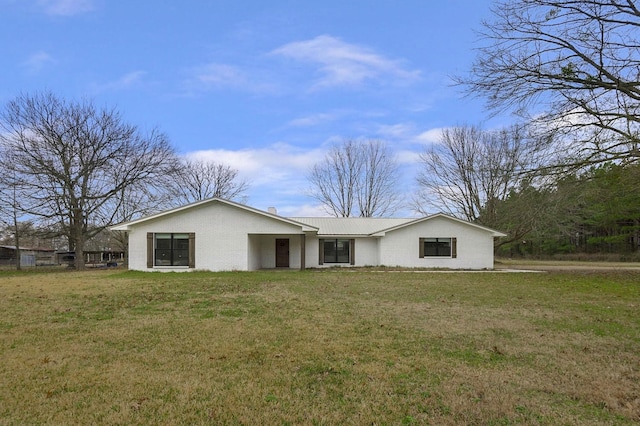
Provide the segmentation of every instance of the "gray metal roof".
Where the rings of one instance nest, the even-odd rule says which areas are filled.
[[[406,224],[416,219],[414,218],[373,218],[351,217],[346,218],[326,217],[294,217],[288,219],[318,228],[318,235],[326,235],[365,236],[390,228]]]

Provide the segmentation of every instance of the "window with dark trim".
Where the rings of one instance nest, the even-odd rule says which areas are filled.
[[[151,268],[157,266],[183,266],[191,268],[195,268],[195,233],[148,233],[147,236],[148,243],[147,248],[147,267]]]
[[[353,240],[349,239],[320,239],[321,263],[352,263],[352,244]]]
[[[420,257],[446,257],[457,258],[457,242],[456,238],[439,238],[420,238]]]

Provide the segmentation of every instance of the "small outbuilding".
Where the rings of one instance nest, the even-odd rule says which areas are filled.
[[[22,247],[18,250],[16,246],[4,245],[0,247],[0,265],[16,265],[16,263],[18,252],[20,253],[20,262],[21,266],[45,266],[54,265],[56,262],[55,250],[47,248],[40,248]]]
[[[318,268],[340,266],[394,266],[416,268],[476,269],[493,269],[494,238],[506,235],[497,231],[443,214],[437,214],[420,218],[346,218],[324,217],[282,217],[271,211],[263,211],[238,203],[218,198],[211,198],[114,226],[111,230],[128,232],[129,243],[129,268],[142,271],[237,270],[253,270],[277,268],[292,269]]]

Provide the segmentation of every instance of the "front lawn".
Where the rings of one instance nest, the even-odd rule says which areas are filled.
[[[515,424],[634,424],[640,421],[640,272],[456,273],[349,270],[161,274],[100,270],[87,272],[25,273],[0,273],[0,425],[8,424],[473,424],[506,425]]]

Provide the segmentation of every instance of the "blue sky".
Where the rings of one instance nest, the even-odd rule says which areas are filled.
[[[428,144],[435,142],[440,129],[460,124],[482,124],[486,127],[509,124],[508,117],[488,120],[481,101],[462,97],[458,88],[451,86],[450,75],[467,72],[473,60],[481,19],[490,17],[491,0],[428,1],[424,0],[326,0],[322,1],[284,0],[149,1],[69,0],[0,0],[0,101],[2,105],[19,94],[47,90],[69,99],[88,97],[97,104],[118,108],[126,120],[144,129],[157,127],[167,134],[181,156],[219,161],[237,169],[250,186],[248,204],[262,210],[274,205],[280,214],[294,216],[317,215],[322,212],[314,200],[306,196],[306,173],[331,145],[347,138],[380,139],[386,141],[401,163],[403,187],[397,189],[408,195],[414,192],[418,155]]]

